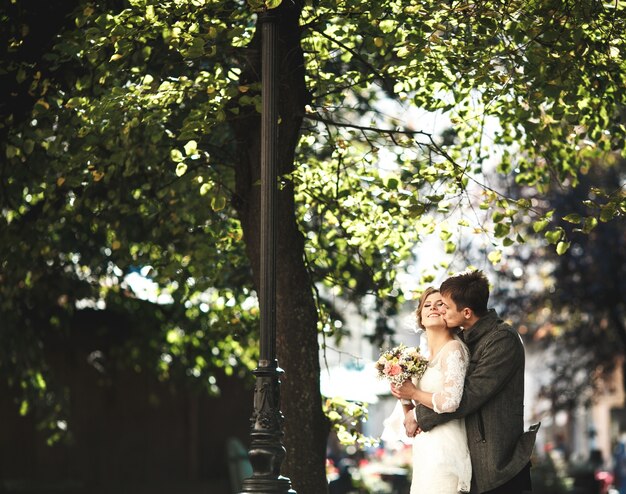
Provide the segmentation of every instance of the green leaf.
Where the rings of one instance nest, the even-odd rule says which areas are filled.
[[[203,183],[200,188],[200,195],[203,196],[207,194],[212,188],[212,185],[208,183]]]
[[[570,242],[559,241],[556,247],[556,251],[558,255],[562,255],[568,250],[570,246]]]
[[[180,162],[184,160],[184,157],[181,151],[177,149],[172,149],[170,152],[170,156],[173,161],[176,162]]]
[[[541,232],[542,231],[548,226],[550,220],[544,219],[540,220],[533,223],[533,230],[537,233]]]
[[[253,11],[263,11],[267,9],[273,9],[279,7],[283,0],[248,0],[248,4],[249,4]]]
[[[214,212],[215,211],[220,211],[224,209],[226,205],[226,199],[224,196],[220,195],[219,196],[215,196],[211,198],[211,206]]]
[[[176,167],[176,175],[179,177],[183,176],[186,172],[188,167],[187,166],[185,163],[179,163]]]
[[[496,223],[494,230],[494,234],[496,238],[500,238],[504,237],[508,235],[511,229],[511,224],[499,223],[497,225]]]
[[[583,224],[582,231],[587,234],[591,232],[597,225],[598,224],[598,220],[594,217],[586,217],[584,220]]]
[[[191,140],[186,143],[184,147],[185,153],[188,156],[195,155],[198,151],[197,147],[197,143],[195,140]]]
[[[19,152],[18,148],[12,145],[7,145],[5,153],[6,157],[10,159],[15,157]]]
[[[500,211],[495,211],[492,215],[492,219],[494,223],[498,223],[504,219],[505,217],[505,215]]]
[[[395,190],[398,188],[399,182],[397,178],[392,177],[387,180],[387,188],[394,190]]]
[[[502,257],[502,252],[498,250],[494,250],[489,253],[487,257],[490,262],[494,265],[498,264],[501,261]]]
[[[32,153],[34,149],[35,145],[34,141],[30,139],[26,139],[24,142],[23,148],[24,152],[28,155]]]
[[[564,232],[561,228],[557,228],[557,229],[549,231],[545,233],[545,237],[548,241],[551,244],[555,244],[561,240],[563,236]]]
[[[600,221],[604,222],[608,222],[612,220],[616,215],[616,207],[612,204],[610,203],[603,206],[602,207],[600,213]]]
[[[193,40],[191,45],[182,51],[183,55],[187,57],[192,59],[202,57],[205,53],[205,42],[203,38],[199,37],[195,37]]]
[[[581,215],[577,214],[569,214],[565,216],[564,215],[563,220],[570,223],[577,224],[581,223],[582,219]]]

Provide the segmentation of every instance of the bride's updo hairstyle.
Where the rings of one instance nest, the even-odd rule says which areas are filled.
[[[428,287],[422,294],[419,300],[417,309],[415,313],[416,317],[416,321],[419,328],[424,329],[425,328],[422,322],[421,315],[422,310],[424,306],[429,295],[435,293],[439,293],[439,290],[433,287]]]

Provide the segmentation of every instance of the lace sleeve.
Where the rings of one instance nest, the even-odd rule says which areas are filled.
[[[469,360],[469,354],[465,345],[461,342],[456,340],[449,343],[442,349],[441,356],[441,371],[443,375],[443,389],[439,392],[434,393],[432,397],[433,410],[438,413],[447,413],[455,411],[459,406],[463,393],[465,376]]]

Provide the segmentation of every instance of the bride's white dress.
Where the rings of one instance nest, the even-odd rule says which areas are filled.
[[[384,422],[384,429],[380,439],[387,441],[400,441],[412,445],[413,468],[410,494],[455,494],[461,492],[469,492],[471,479],[471,466],[464,419],[455,419],[434,427],[431,431],[418,433],[413,439],[407,436],[403,425],[404,414],[399,400],[392,413]],[[420,381],[416,383],[417,387],[433,394],[433,409],[438,413],[452,412],[457,409],[462,397],[464,380],[469,358],[466,346],[460,340],[456,339],[445,344],[438,354],[433,357]]]

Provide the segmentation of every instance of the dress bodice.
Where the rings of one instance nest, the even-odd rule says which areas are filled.
[[[433,394],[432,400],[433,410],[439,413],[447,413],[456,410],[462,398],[464,381],[469,359],[469,355],[467,349],[463,343],[456,339],[447,342],[431,360],[426,371],[420,380],[415,382],[418,388]]]

